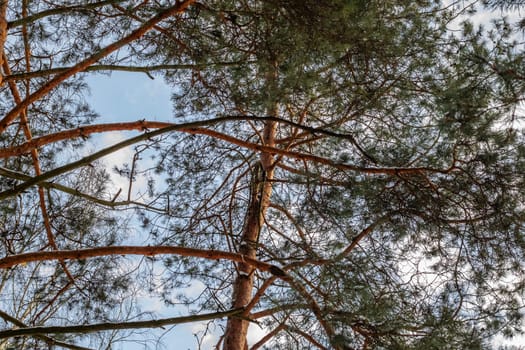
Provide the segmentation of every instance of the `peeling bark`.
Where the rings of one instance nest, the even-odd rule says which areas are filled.
[[[240,253],[251,258],[256,259],[258,239],[264,223],[264,216],[269,206],[273,186],[271,181],[274,173],[273,155],[269,153],[262,153],[259,162],[256,164],[252,173],[251,184],[251,192],[245,224],[244,231],[241,238],[239,249]],[[253,275],[254,271],[253,266],[243,263],[239,263],[237,269],[237,276],[233,286],[232,303],[232,308],[246,307],[252,299],[252,294],[254,279]],[[247,348],[247,344],[246,340],[249,323],[247,320],[238,318],[229,318],[227,324],[224,340],[223,350],[242,350]],[[274,122],[268,122],[265,126],[263,133],[263,143],[268,147],[275,147],[275,136],[277,124]]]

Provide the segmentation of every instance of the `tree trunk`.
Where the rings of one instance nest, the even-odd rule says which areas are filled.
[[[7,0],[0,0],[0,68],[1,66],[2,68],[3,60],[4,46],[7,36],[7,22],[6,18],[7,8]],[[1,67],[0,69],[0,86],[2,86],[3,82],[3,73],[1,72]]]
[[[263,226],[265,213],[269,205],[272,189],[272,182],[274,170],[273,155],[266,153],[262,153],[259,161],[255,166],[252,172],[251,183],[251,191],[245,223],[238,252],[251,258],[256,258],[258,240],[260,232]],[[250,301],[252,296],[254,267],[245,263],[239,263],[237,267],[237,276],[233,286],[232,305],[234,308],[245,307]],[[247,348],[247,344],[246,339],[249,322],[239,318],[232,317],[228,319],[224,340],[223,350],[242,350]],[[268,122],[265,127],[263,134],[263,144],[274,147],[275,143],[274,140],[275,136],[276,126],[275,122]]]

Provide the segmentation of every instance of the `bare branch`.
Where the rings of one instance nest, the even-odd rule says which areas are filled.
[[[205,258],[211,260],[223,259],[241,263],[246,263],[262,271],[267,271],[280,278],[286,278],[287,276],[285,272],[277,266],[240,254],[217,250],[213,250],[190,248],[174,246],[108,246],[102,247],[74,250],[41,251],[7,256],[0,259],[0,269],[9,268],[19,264],[37,261],[44,261],[65,259],[70,260],[80,260],[93,257],[120,255],[140,255],[144,256],[167,255],[165,254]]]
[[[143,73],[147,73],[157,71],[202,69],[214,66],[232,66],[239,65],[240,62],[209,62],[211,63],[189,64],[171,64],[148,66],[134,66],[112,65],[96,65],[90,66],[83,70],[83,72],[112,71],[138,72]],[[43,77],[60,73],[67,71],[74,67],[61,67],[59,68],[54,68],[29,72],[23,72],[11,74],[4,77],[4,81],[13,81],[29,79],[37,77]],[[247,62],[242,62],[244,64]]]
[[[126,0],[106,0],[95,3],[82,5],[62,6],[55,8],[43,11],[29,16],[11,21],[7,23],[7,28],[11,29],[18,26],[31,23],[45,17],[66,13],[70,13],[76,11],[83,11],[96,8],[115,3],[123,2]]]
[[[159,328],[163,326],[210,320],[226,317],[233,317],[242,313],[244,311],[243,307],[230,310],[197,315],[192,315],[154,320],[127,322],[109,322],[89,325],[61,326],[35,327],[15,329],[0,331],[0,339],[3,339],[18,336],[25,336],[47,334],[88,333],[111,330],[119,330],[145,328]]]
[[[41,335],[36,335],[35,337],[42,340],[51,345],[54,345],[74,350],[93,350],[93,349],[59,341],[47,336]],[[25,323],[10,315],[4,311],[0,310],[0,317],[18,327],[23,328],[29,328]]]

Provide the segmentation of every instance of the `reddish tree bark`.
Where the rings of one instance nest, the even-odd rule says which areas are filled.
[[[7,23],[6,17],[8,0],[0,0],[0,67],[2,67],[4,58],[3,60],[4,45],[6,40],[7,34]],[[2,86],[3,82],[3,75],[1,71],[0,73],[0,86]]]
[[[256,258],[259,236],[264,223],[264,217],[269,205],[273,186],[271,181],[273,178],[274,170],[273,157],[272,153],[265,152],[261,154],[260,162],[257,163],[252,172],[251,185],[251,192],[247,215],[239,249],[240,253],[254,259]],[[232,303],[232,308],[247,307],[252,299],[252,294],[254,278],[253,276],[254,270],[253,266],[243,263],[239,263],[237,271],[237,276],[233,286]],[[224,350],[242,350],[248,347],[246,341],[249,322],[246,320],[238,318],[229,318],[224,337]],[[266,147],[275,148],[275,136],[277,125],[274,121],[266,123],[263,133],[263,143]]]
[[[190,248],[174,246],[107,246],[94,248],[74,250],[43,251],[11,255],[0,259],[0,269],[9,268],[21,264],[37,261],[68,259],[86,259],[92,257],[119,255],[137,255],[150,256],[170,254],[175,255],[198,257],[213,260],[224,259],[246,264],[262,271],[267,271],[279,277],[284,277],[287,275],[279,267],[241,254],[222,251]]]

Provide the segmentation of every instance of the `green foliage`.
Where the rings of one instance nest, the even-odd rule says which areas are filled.
[[[56,247],[72,250],[132,243],[239,252],[249,245],[255,247],[256,259],[284,268],[289,277],[275,280],[261,295],[252,312],[275,310],[259,320],[268,330],[283,327],[267,345],[274,349],[309,348],[316,342],[328,348],[419,349],[490,349],[493,335],[512,336],[522,330],[525,259],[524,246],[525,151],[520,108],[524,92],[523,51],[512,38],[513,30],[505,20],[496,20],[487,31],[465,20],[456,32],[449,30],[462,8],[446,8],[438,1],[283,0],[253,1],[213,0],[195,3],[178,16],[170,17],[120,51],[106,56],[92,66],[112,65],[121,70],[152,67],[172,86],[175,122],[208,120],[221,116],[238,117],[179,130],[168,135],[144,141],[134,149],[135,157],[126,166],[114,165],[114,171],[135,184],[143,176],[149,185],[126,205],[119,202],[107,171],[98,162],[51,179],[72,189],[65,192],[47,183],[44,200]],[[214,258],[213,251],[208,259],[180,255],[134,259],[117,256],[74,261],[62,262],[32,263],[6,270],[0,282],[1,291],[20,289],[23,293],[6,292],[0,308],[23,318],[28,325],[125,321],[138,315],[134,305],[144,296],[158,298],[169,308],[183,305],[193,313],[230,309],[235,281],[243,277],[231,261]],[[56,65],[72,65],[120,39],[170,5],[161,1],[98,3],[28,2],[28,18],[22,19],[23,2],[10,1],[8,14],[11,25],[4,50],[19,90],[30,93],[50,82]],[[35,137],[93,123],[97,114],[86,103],[85,71],[59,84],[26,110]],[[0,250],[4,256],[51,249],[36,187],[0,203]],[[45,172],[64,164],[83,139],[47,145],[40,150],[39,161]],[[3,167],[19,173],[34,174],[32,158],[22,155],[6,158]],[[17,119],[0,137],[2,149],[26,142]],[[256,241],[246,242],[245,235],[254,203],[258,203],[260,231]],[[16,106],[7,84],[0,87],[0,116]],[[1,191],[8,191],[26,180],[16,176],[0,178]],[[252,274],[255,293],[271,275],[258,270]],[[16,346],[39,346],[41,340],[29,338]],[[490,2],[490,6],[520,6],[519,2]],[[271,167],[263,169],[263,160],[271,158]],[[100,348],[111,339],[94,340]],[[275,124],[275,139],[266,136]],[[151,154],[155,165],[143,161]],[[30,42],[31,58],[24,57]],[[26,69],[35,75],[23,79]],[[74,334],[64,340],[81,339]]]

